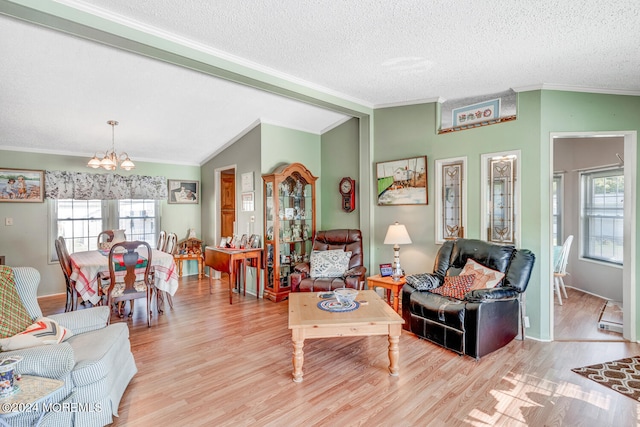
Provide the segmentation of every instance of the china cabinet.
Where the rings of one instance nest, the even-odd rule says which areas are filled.
[[[296,264],[309,261],[315,229],[316,216],[315,207],[315,183],[317,179],[305,166],[298,162],[278,167],[272,173],[263,175],[264,195],[265,252],[266,262],[266,285],[264,296],[276,302],[286,299],[291,289],[290,276]]]

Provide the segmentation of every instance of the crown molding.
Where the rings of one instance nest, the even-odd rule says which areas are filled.
[[[512,89],[516,92],[523,92],[539,90],[560,91],[574,92],[587,93],[632,96],[640,96],[640,91],[630,90],[609,89],[588,87],[575,86],[543,83],[544,84],[539,84],[527,86],[513,87]]]
[[[41,154],[58,155],[68,157],[81,157],[89,159],[95,155],[95,152],[89,153],[80,153],[74,154],[67,152],[58,150],[30,148],[26,147],[4,146],[0,146],[0,151],[10,151],[28,153]],[[186,166],[200,166],[200,164],[192,162],[169,161],[165,160],[135,156],[132,160],[135,163],[140,162],[162,164],[166,164]]]
[[[373,109],[378,109],[396,107],[408,106],[421,104],[442,102],[444,99],[440,97],[434,97],[432,98],[418,99],[414,100],[402,101],[388,103],[378,104],[374,105]]]

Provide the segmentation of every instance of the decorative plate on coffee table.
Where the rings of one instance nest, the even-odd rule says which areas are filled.
[[[335,299],[328,299],[326,300],[320,301],[317,305],[320,309],[331,312],[347,312],[355,310],[360,307],[360,302],[354,301],[349,304],[344,306]]]

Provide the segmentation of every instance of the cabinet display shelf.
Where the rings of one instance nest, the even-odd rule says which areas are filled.
[[[265,254],[267,267],[265,297],[277,302],[287,298],[291,288],[290,277],[295,265],[308,260],[311,252],[312,240],[315,233],[315,182],[317,178],[303,165],[299,163],[280,166],[270,174],[263,175],[264,194]]]

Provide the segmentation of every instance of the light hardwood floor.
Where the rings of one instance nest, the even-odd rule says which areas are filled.
[[[229,305],[226,281],[215,281],[213,294],[209,294],[207,279],[182,278],[174,299],[174,309],[161,316],[154,316],[151,327],[147,329],[143,301],[137,300],[135,317],[129,321],[132,347],[138,371],[124,394],[114,426],[149,426],[170,425],[193,426],[445,426],[636,426],[640,421],[640,403],[571,372],[572,368],[640,354],[640,345],[623,342],[539,342],[534,340],[516,341],[478,361],[452,353],[404,331],[400,339],[400,377],[388,376],[387,338],[383,336],[306,340],[304,350],[304,382],[292,382],[292,353],[291,334],[287,327],[287,301],[275,303],[250,296],[234,295],[234,304]],[[39,299],[45,315],[63,311],[64,295]]]
[[[606,300],[573,288],[566,288],[567,292],[568,298],[563,298],[563,305],[559,304],[557,299],[554,300],[554,339],[558,341],[624,341],[621,333],[619,333],[598,329],[597,325],[601,311],[606,301]]]

